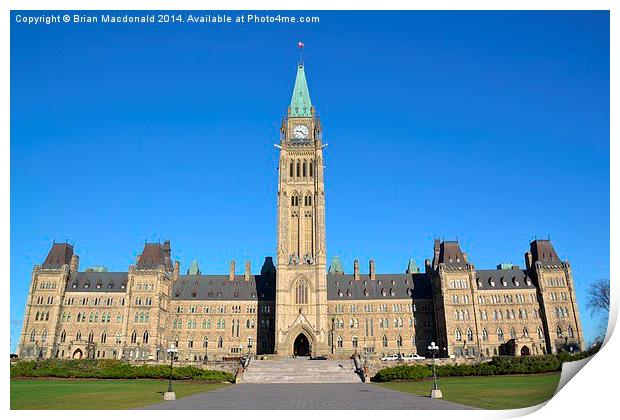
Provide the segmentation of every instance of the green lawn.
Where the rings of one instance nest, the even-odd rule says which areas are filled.
[[[99,379],[89,380],[47,379],[12,379],[10,385],[10,393],[11,409],[126,409],[140,407],[163,401],[163,396],[159,393],[167,390],[168,380],[103,380]],[[215,384],[199,382],[172,382],[178,399],[195,393],[209,391],[226,386],[226,384]]]
[[[553,395],[560,379],[560,373],[553,373],[549,374],[464,377],[439,378],[439,386],[442,391],[445,400],[486,409],[506,409],[521,408],[539,404],[550,399]],[[433,385],[432,379],[412,382],[392,382],[378,384],[392,389],[424,396],[428,396]]]

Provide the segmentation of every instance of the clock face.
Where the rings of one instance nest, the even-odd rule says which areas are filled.
[[[299,125],[295,127],[294,126],[293,134],[296,139],[304,139],[308,138],[309,130],[307,126],[303,125]]]

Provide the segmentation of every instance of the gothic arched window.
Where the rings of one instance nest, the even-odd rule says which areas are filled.
[[[67,331],[63,330],[60,337],[60,342],[63,343],[66,341],[66,332]]]
[[[504,342],[504,334],[502,329],[500,328],[499,327],[497,331],[498,341]]]
[[[299,281],[298,282],[296,288],[296,303],[299,304],[307,304],[308,292],[308,288],[306,283],[303,279]]]
[[[385,334],[382,339],[382,343],[383,347],[387,347],[388,345],[388,340]]]
[[[292,161],[291,160],[290,166],[290,170],[289,174],[290,178],[293,178],[294,176],[294,165]]]
[[[473,333],[471,329],[469,328],[468,328],[466,333],[467,337],[467,340],[471,342],[472,340],[473,342]]]
[[[131,343],[134,344],[136,343],[137,339],[137,334],[135,330],[134,330],[131,335]]]
[[[297,161],[296,166],[296,176],[299,177],[301,176],[301,165],[299,161]]]
[[[146,330],[143,334],[143,344],[148,344],[149,336],[148,330],[147,332]]]
[[[101,335],[101,343],[105,344],[107,339],[107,333],[104,331]]]

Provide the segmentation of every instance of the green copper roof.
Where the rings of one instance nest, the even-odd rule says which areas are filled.
[[[290,104],[291,112],[290,116],[295,117],[311,117],[311,109],[312,105],[311,102],[303,65],[298,65],[296,78],[293,93]]]
[[[200,274],[200,270],[198,264],[196,260],[193,260],[190,265],[189,269],[188,270],[188,275],[196,275]]]
[[[406,272],[407,274],[420,273],[420,269],[419,268],[415,262],[414,259],[410,259],[408,263],[407,269]]]
[[[500,263],[502,264],[498,264],[497,267],[498,270],[509,270],[513,268],[513,264],[511,263]]]
[[[108,271],[107,267],[103,266],[92,266],[94,267],[89,267],[91,268],[86,270],[88,271],[97,272],[101,273],[106,272]]]
[[[333,255],[331,264],[328,270],[329,275],[330,274],[344,274],[344,272],[342,264],[338,256],[334,256]]]

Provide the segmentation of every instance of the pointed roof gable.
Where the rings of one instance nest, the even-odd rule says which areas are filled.
[[[341,262],[338,256],[332,256],[332,261],[329,267],[328,272],[330,274],[344,274],[344,270]]]
[[[304,66],[302,64],[298,65],[296,78],[290,105],[290,116],[295,117],[312,117],[311,108],[312,106],[310,98],[309,91],[305,75]]]
[[[193,260],[191,263],[187,273],[189,275],[197,275],[201,274],[200,271],[197,260]]]
[[[47,269],[59,269],[65,264],[70,264],[73,253],[73,246],[66,242],[64,243],[54,243],[47,256],[43,264],[42,263],[42,268]]]
[[[406,274],[409,274],[420,273],[420,270],[416,263],[414,259],[410,259],[406,270]]]

